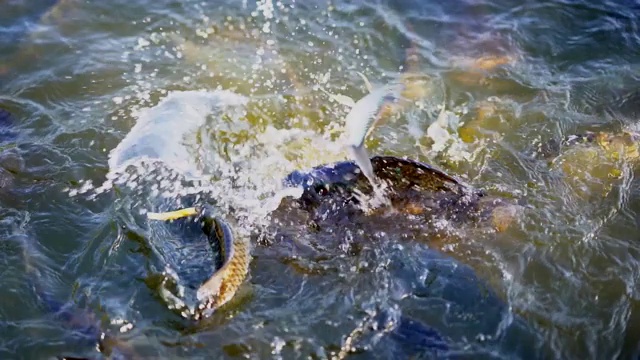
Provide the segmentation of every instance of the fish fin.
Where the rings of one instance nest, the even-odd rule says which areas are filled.
[[[362,78],[369,93],[370,93],[373,91],[373,87],[366,76],[361,72],[357,72],[358,75]]]
[[[355,101],[351,98],[345,95],[337,94],[333,94],[321,88],[320,87],[321,91],[322,91],[335,101],[342,105],[352,108],[355,106]]]
[[[194,207],[190,208],[186,208],[178,210],[167,212],[156,213],[152,212],[147,212],[147,218],[151,220],[156,220],[165,221],[174,220],[190,216],[198,215],[198,210]]]

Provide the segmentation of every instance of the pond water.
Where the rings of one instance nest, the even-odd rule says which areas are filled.
[[[57,356],[147,358],[409,358],[638,358],[640,351],[640,184],[635,179],[640,161],[633,138],[623,154],[604,140],[570,145],[561,139],[593,131],[615,136],[640,130],[640,5],[639,1],[413,1],[148,1],[0,0],[0,252],[3,298],[0,308],[0,357],[4,359],[49,359]],[[368,92],[359,71],[377,87],[405,78],[415,97],[378,126],[366,142],[369,154],[403,156],[429,163],[491,194],[524,200],[526,211],[507,231],[470,232],[447,241],[419,241],[392,224],[379,221],[352,231],[347,221],[336,225],[337,230],[278,243],[262,232],[283,195],[280,180],[292,171],[343,160],[348,156],[341,144],[347,108],[328,98],[327,92],[359,99]],[[180,207],[195,197],[214,199],[217,212],[231,224],[238,237],[252,239],[253,255],[249,277],[234,301],[202,322],[185,318],[166,301],[166,289],[183,288],[185,302],[213,270],[209,243],[183,223],[164,224],[147,221],[144,212]],[[101,331],[118,338],[117,346],[95,349]],[[164,166],[140,164],[140,155],[164,161]]]

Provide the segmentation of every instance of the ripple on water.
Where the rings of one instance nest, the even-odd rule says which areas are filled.
[[[58,299],[77,301],[79,292],[87,295],[91,310],[104,307],[109,318],[124,318],[136,324],[127,335],[147,354],[171,356],[326,357],[339,352],[354,328],[379,326],[353,342],[357,348],[372,348],[359,356],[386,358],[405,355],[404,336],[418,328],[380,329],[409,317],[441,332],[452,344],[454,356],[492,357],[541,354],[562,358],[638,357],[638,303],[637,188],[631,166],[601,197],[600,184],[579,158],[570,161],[589,176],[568,178],[545,159],[526,158],[520,151],[535,142],[598,128],[611,130],[637,123],[638,4],[628,1],[519,3],[508,1],[423,2],[410,0],[373,4],[341,1],[331,4],[279,2],[171,2],[117,2],[43,1],[28,9],[41,22],[16,45],[17,13],[5,6],[21,7],[17,1],[2,5],[0,43],[12,42],[0,57],[1,108],[14,114],[16,136],[2,144],[0,188],[3,285],[9,290],[2,314],[0,357],[49,357],[67,352],[72,334],[47,314],[28,287],[22,247],[29,239],[42,254],[35,257]],[[472,264],[477,276],[487,277],[504,303],[497,306],[459,263],[434,257],[421,245],[359,232],[339,239],[306,237],[256,248],[247,300],[199,325],[180,320],[158,297],[157,281],[167,264],[188,284],[205,275],[211,253],[194,230],[186,240],[178,236],[187,224],[148,224],[140,210],[178,206],[184,195],[211,197],[238,229],[249,234],[280,200],[279,181],[289,171],[344,159],[336,138],[326,134],[345,113],[319,93],[318,86],[357,98],[365,92],[356,70],[366,73],[373,81],[383,83],[396,76],[411,43],[422,63],[416,67],[442,84],[442,103],[465,124],[476,126],[487,145],[478,156],[450,163],[452,153],[422,153],[416,148],[433,118],[430,109],[418,109],[381,128],[370,143],[377,153],[391,153],[429,160],[502,194],[522,193],[531,205],[519,228],[497,237],[482,236],[451,247],[450,252]],[[220,86],[248,100],[234,116],[219,116],[194,89]],[[130,167],[114,176],[111,162],[124,162],[144,152],[180,169],[211,177],[212,183],[192,183],[155,164]],[[142,124],[165,108],[178,125],[162,127],[155,149],[140,149],[138,139],[153,141]],[[478,110],[489,95],[503,101],[485,121],[478,121]],[[169,137],[196,129],[201,139],[186,135],[187,143]],[[182,89],[187,110],[169,102]],[[128,132],[127,150],[108,154]],[[0,137],[12,131],[0,121]],[[492,60],[474,61],[484,55],[498,56]],[[83,356],[93,356],[90,344]],[[520,324],[517,314],[531,322]]]

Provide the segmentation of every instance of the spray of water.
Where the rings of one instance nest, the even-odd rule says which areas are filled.
[[[229,217],[240,232],[247,234],[268,221],[268,214],[278,207],[282,198],[287,196],[300,197],[302,189],[284,187],[281,180],[291,171],[345,159],[345,150],[340,139],[335,140],[310,130],[298,129],[282,129],[269,125],[261,129],[247,126],[246,111],[249,101],[246,97],[224,90],[209,91],[180,91],[172,92],[156,105],[138,111],[136,124],[118,145],[109,154],[109,171],[106,181],[96,189],[87,184],[75,193],[92,192],[94,196],[109,190],[114,186],[135,190],[151,186],[151,197],[175,199],[193,195],[214,199],[220,213]],[[243,134],[235,144],[216,140],[223,134]],[[138,202],[142,213],[152,209],[143,208],[144,202]]]

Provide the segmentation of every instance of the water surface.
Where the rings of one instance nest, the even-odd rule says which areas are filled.
[[[0,357],[10,359],[52,358],[63,355],[97,357],[94,339],[53,314],[35,290],[33,279],[39,279],[50,298],[95,313],[102,330],[118,334],[144,358],[328,358],[339,353],[351,331],[372,314],[410,318],[432,327],[448,340],[450,350],[438,356],[470,358],[634,358],[640,352],[640,251],[638,226],[640,189],[635,179],[637,161],[617,162],[614,177],[605,160],[562,148],[568,168],[549,162],[538,150],[542,143],[587,131],[636,130],[640,119],[640,4],[636,1],[340,1],[330,2],[298,1],[8,1],[0,1],[0,107],[14,115],[0,133],[1,272],[4,295],[0,311]],[[203,239],[183,225],[150,224],[142,214],[147,208],[178,206],[182,197],[204,194],[216,200],[221,214],[234,212],[234,224],[241,235],[254,234],[267,219],[281,178],[293,170],[345,159],[338,137],[346,109],[330,100],[318,87],[358,99],[367,93],[358,70],[378,86],[395,80],[408,70],[427,76],[427,96],[382,125],[367,142],[369,153],[406,156],[428,162],[496,195],[525,198],[529,206],[522,220],[503,234],[481,233],[446,244],[417,242],[390,231],[370,233],[341,233],[316,239],[325,255],[287,243],[266,246],[254,236],[254,256],[244,298],[206,321],[196,324],[168,308],[157,288],[163,271],[176,272],[189,292],[211,271],[211,253]],[[126,175],[114,173],[113,157],[123,159],[132,154],[112,153],[146,113],[165,120],[159,156],[204,182],[179,182],[169,169],[153,168]],[[399,337],[383,333],[361,340],[355,358],[404,358],[411,347]],[[451,143],[435,146],[429,131],[444,104]],[[205,104],[196,91],[212,92],[228,91],[237,103],[221,109]],[[169,95],[180,99],[164,118],[152,109]],[[180,105],[197,109],[173,120]],[[485,283],[497,299],[480,295]],[[493,64],[477,60],[493,56]],[[406,58],[410,48],[417,58]]]

